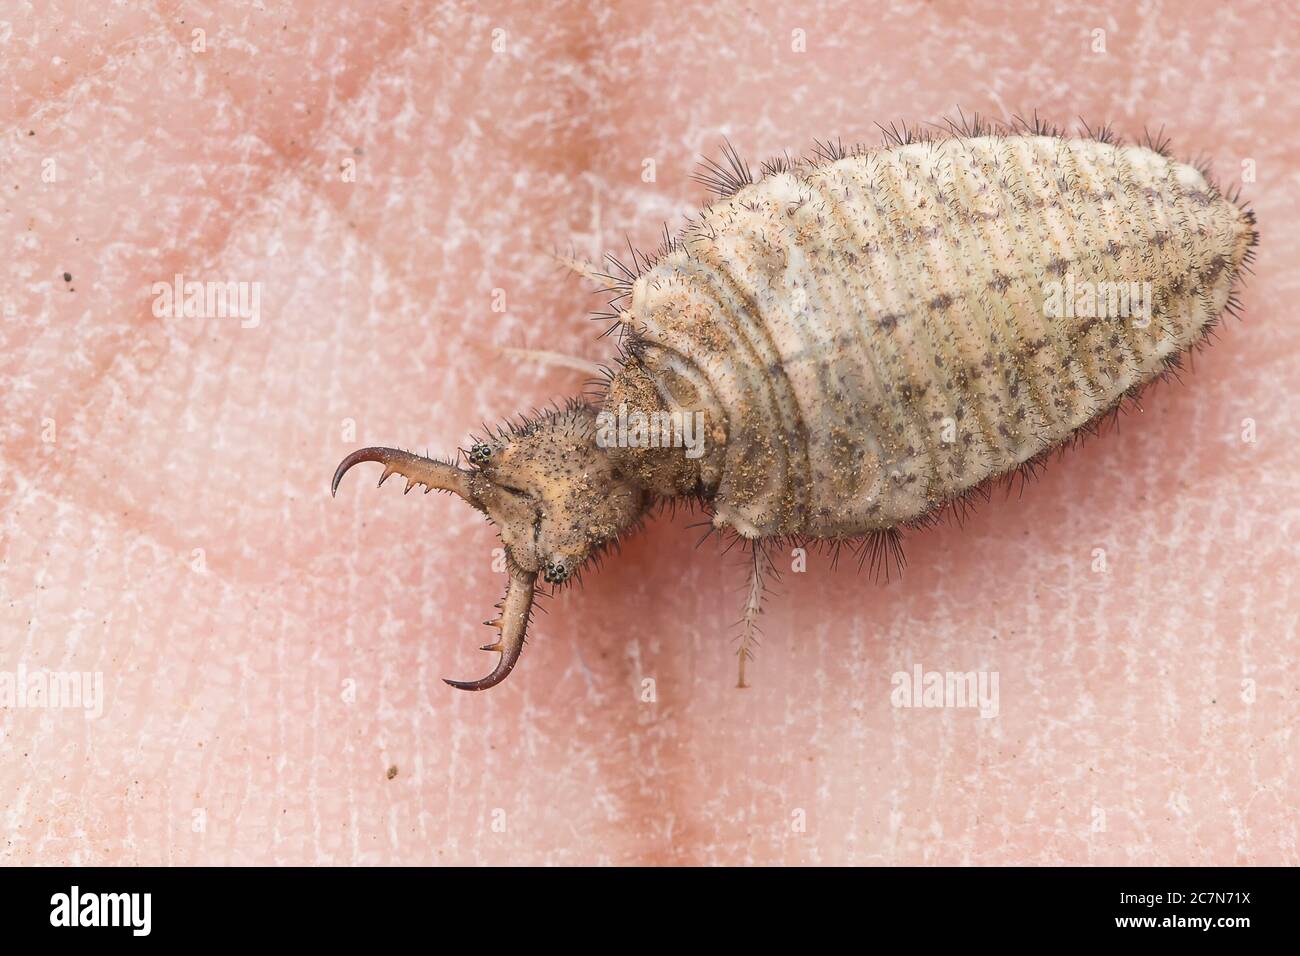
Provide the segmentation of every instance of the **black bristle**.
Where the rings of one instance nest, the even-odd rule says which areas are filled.
[[[721,199],[733,195],[754,182],[752,174],[747,163],[743,161],[732,144],[724,138],[722,149],[725,165],[707,156],[702,156],[699,166],[691,178],[712,191]]]

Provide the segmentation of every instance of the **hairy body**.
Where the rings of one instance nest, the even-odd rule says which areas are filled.
[[[623,320],[631,333],[626,364],[611,384],[606,408],[624,405],[650,413],[704,411],[708,449],[692,468],[670,449],[616,449],[638,481],[659,495],[700,494],[708,498],[720,523],[752,538],[794,533],[826,538],[856,535],[908,523],[1057,445],[1167,369],[1221,315],[1253,235],[1251,218],[1210,187],[1200,172],[1147,148],[1040,136],[984,137],[892,147],[768,176],[709,207],[670,251],[634,281]],[[1055,290],[1103,286],[1137,292],[1148,311],[1116,316],[1050,306]]]
[[[620,283],[612,307],[622,333],[623,359],[599,406],[579,401],[477,441],[468,455],[471,469],[386,448],[364,448],[343,460],[333,484],[358,461],[379,461],[414,484],[457,493],[501,527],[510,578],[499,618],[498,667],[481,681],[448,683],[471,691],[493,686],[510,673],[522,650],[537,577],[555,586],[639,524],[655,501],[688,497],[711,511],[715,525],[757,543],[746,621],[761,604],[760,543],[780,536],[873,543],[920,522],[1062,445],[1173,367],[1234,304],[1231,292],[1257,241],[1253,214],[1216,189],[1199,169],[1169,159],[1158,144],[1122,146],[1103,137],[1067,138],[1036,125],[999,136],[977,128],[956,136],[846,152],[821,145],[815,157],[767,164],[758,182],[732,152],[729,169],[714,165],[720,198]],[[692,451],[621,429],[610,442],[609,417],[652,422],[698,421],[702,444]]]

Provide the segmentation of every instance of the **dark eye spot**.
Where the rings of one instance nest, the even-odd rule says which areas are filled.
[[[485,463],[490,459],[492,451],[491,447],[484,443],[476,443],[471,449],[468,456],[471,463],[481,465]]]

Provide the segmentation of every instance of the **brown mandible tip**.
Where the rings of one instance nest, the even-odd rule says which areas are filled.
[[[453,465],[392,448],[373,446],[352,452],[338,465],[331,484],[331,494],[335,495],[343,476],[357,463],[374,461],[385,465],[379,481],[380,486],[393,473],[399,474],[407,480],[405,492],[409,492],[416,484],[424,484],[426,494],[433,489],[450,491],[460,496],[477,509],[484,510],[470,487],[471,472],[460,469]],[[474,681],[444,680],[451,686],[463,690],[476,691],[488,689],[503,681],[516,665],[522,650],[534,595],[535,573],[529,573],[513,566],[513,561],[509,570],[506,594],[499,607],[501,616],[485,623],[498,628],[501,636],[497,642],[483,646],[483,650],[500,652],[501,656],[494,670],[487,676]]]

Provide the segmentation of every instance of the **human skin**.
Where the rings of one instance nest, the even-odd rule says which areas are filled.
[[[1276,4],[1029,4],[1017,9],[931,4],[584,5],[187,3],[164,0],[127,10],[95,3],[26,3],[0,16],[2,250],[0,254],[0,669],[102,673],[103,716],[29,705],[0,710],[0,861],[95,864],[1295,864],[1297,860],[1297,535],[1300,244],[1298,15]],[[505,350],[543,350],[608,363],[614,347],[585,316],[601,301],[550,257],[552,248],[590,258],[654,244],[708,198],[689,173],[727,137],[751,163],[828,138],[879,140],[875,121],[937,121],[957,108],[1002,118],[1032,109],[1057,122],[1105,120],[1129,138],[1164,124],[1176,157],[1211,156],[1221,185],[1243,184],[1263,236],[1242,309],[1179,382],[1158,385],[1120,423],[956,524],[907,535],[904,577],[878,586],[849,559],[782,557],[747,690],[734,688],[744,558],[700,537],[700,513],[659,516],[577,587],[544,602],[517,670],[493,691],[463,694],[441,682],[488,671],[486,620],[504,589],[492,528],[451,496],[410,494],[358,468],[331,500],[329,476],[345,453],[370,443],[452,454],[480,425],[582,390],[585,372]],[[152,285],[189,278],[260,283],[260,320],[156,316]],[[998,674],[998,712],[894,707],[892,675],[922,670]]]

